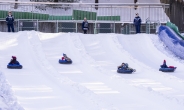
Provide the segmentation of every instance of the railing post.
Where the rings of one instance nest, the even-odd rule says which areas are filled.
[[[39,23],[37,18],[37,31],[39,31]]]
[[[76,34],[77,32],[78,28],[77,30],[78,26],[77,28],[77,22],[75,22],[76,24]]]
[[[96,29],[96,20],[95,22],[94,33],[95,34],[97,34]]]
[[[32,14],[32,22],[33,20],[33,3],[32,6],[32,12],[31,10]]]
[[[18,28],[17,30],[19,33],[19,18],[18,21],[18,26],[17,24]]]
[[[150,4],[149,6],[149,19],[150,17]]]
[[[111,22],[112,20],[112,4],[110,8],[111,8]]]
[[[115,20],[114,23],[114,33],[116,33],[115,30]]]
[[[58,30],[58,20],[56,20],[56,33],[60,32]]]
[[[130,7],[130,23],[131,21],[131,5]]]

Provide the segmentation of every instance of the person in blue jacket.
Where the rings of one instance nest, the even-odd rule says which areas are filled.
[[[89,31],[88,22],[86,18],[84,18],[84,20],[82,24],[82,29],[84,32],[84,34],[87,34],[88,29]]]
[[[140,18],[138,13],[136,13],[136,17],[134,19],[134,23],[136,31],[136,35],[138,33],[140,33],[140,29],[141,23],[142,22],[141,18]]]
[[[8,32],[11,32],[12,29],[12,32],[14,32],[14,24],[13,26],[14,22],[14,18],[12,14],[10,13],[12,12],[9,12],[7,18],[6,16],[6,21],[8,28]],[[10,29],[11,27],[11,30]]]

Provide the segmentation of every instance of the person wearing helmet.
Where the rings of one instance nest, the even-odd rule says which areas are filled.
[[[12,60],[11,58],[10,64],[14,64],[17,63],[16,56],[12,56]]]

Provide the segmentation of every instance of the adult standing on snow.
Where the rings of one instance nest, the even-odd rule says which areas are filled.
[[[9,12],[7,18],[6,16],[6,21],[8,28],[8,32],[11,32],[12,29],[12,32],[14,32],[14,27],[13,22],[14,24],[14,18],[12,14],[10,13],[12,12]],[[11,27],[11,30],[10,29]]]
[[[88,29],[89,31],[88,22],[86,18],[84,18],[84,20],[82,24],[82,29],[84,32],[84,34],[87,34]]]
[[[136,13],[136,17],[134,19],[134,23],[136,30],[136,34],[139,33],[140,33],[140,29],[141,23],[142,22],[141,18],[140,18],[138,13]]]

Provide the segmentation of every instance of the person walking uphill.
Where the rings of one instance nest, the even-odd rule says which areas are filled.
[[[141,19],[138,14],[139,13],[136,13],[136,17],[134,19],[134,23],[136,30],[136,34],[139,33],[140,33],[140,28],[142,20]]]
[[[82,24],[82,29],[84,32],[84,34],[87,34],[88,29],[89,31],[88,22],[86,18],[84,18],[84,20]]]
[[[11,32],[12,29],[12,32],[14,32],[14,27],[13,22],[14,24],[14,18],[12,14],[10,13],[12,12],[9,12],[7,18],[6,16],[6,21],[8,28],[8,32]],[[11,30],[10,29],[11,27]]]

